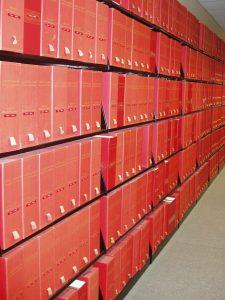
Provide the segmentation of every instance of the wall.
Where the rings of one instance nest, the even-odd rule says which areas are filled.
[[[195,15],[201,22],[205,24],[220,37],[225,41],[225,32],[223,29],[216,21],[208,12],[199,2],[198,0],[179,0],[179,2],[187,7],[189,11]]]

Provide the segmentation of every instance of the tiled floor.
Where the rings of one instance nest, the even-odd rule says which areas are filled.
[[[126,300],[199,300],[225,300],[225,168],[215,180],[196,206],[173,237],[126,297]]]

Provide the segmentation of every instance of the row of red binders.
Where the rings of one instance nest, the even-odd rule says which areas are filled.
[[[1,283],[0,295],[3,300],[12,298],[27,299],[32,295],[36,299],[47,299],[63,286],[88,264],[100,255],[100,228],[102,216],[102,207],[108,199],[102,198],[94,203],[55,225],[42,233],[5,254],[0,258],[1,278]],[[169,197],[162,202],[142,221],[119,241],[89,269],[74,282],[57,299],[71,299],[71,295],[77,295],[77,299],[83,299],[82,295],[91,300],[97,299],[99,286],[102,299],[115,299],[132,277],[146,265],[150,254],[154,254],[164,239],[175,230],[179,222],[181,222],[187,211],[207,187],[210,179],[214,178],[218,171],[225,163],[225,148],[223,147],[202,166]],[[109,220],[113,223],[113,218],[109,218]],[[113,203],[116,199],[111,199]]]
[[[220,128],[205,136],[170,158],[166,158],[181,149],[177,143],[178,136],[170,136],[166,137],[158,126],[163,125],[172,126],[170,125],[178,120],[171,120],[158,123],[121,131],[114,134],[104,135],[89,139],[85,139],[80,142],[73,142],[7,158],[0,160],[1,176],[1,222],[0,243],[1,249],[6,249],[50,224],[70,212],[101,195],[103,191],[108,191],[129,179],[133,179],[120,188],[108,194],[101,209],[105,211],[102,222],[103,234],[106,247],[112,243],[141,218],[177,185],[179,176],[181,183],[196,170],[196,163],[200,166],[225,143],[225,127]],[[131,178],[152,166],[153,158],[156,162],[163,161],[147,173],[136,178]],[[116,220],[120,222],[113,235],[108,236],[110,222],[116,222]],[[123,210],[118,208],[123,197]],[[115,211],[108,212],[110,204]],[[103,182],[104,186],[101,186],[101,175]]]
[[[145,25],[126,16],[115,9],[109,9],[106,5],[95,0],[91,0],[87,2],[75,0],[61,0],[53,1],[39,0],[34,2],[29,0],[24,0],[19,3],[11,3],[13,0],[4,0],[2,7],[2,36],[1,49],[18,52],[62,58],[73,60],[103,64],[107,64],[109,60],[110,65],[131,69],[151,72],[155,72],[156,68],[162,74],[180,77],[181,61],[185,76],[188,78],[194,78],[206,80],[211,80],[210,74],[214,80],[220,82],[224,81],[224,64],[215,60],[187,47],[181,47],[181,44],[161,33],[157,33],[153,31]],[[165,8],[161,8],[167,19],[168,13]],[[187,69],[187,64],[191,63],[191,67]],[[196,37],[199,38],[199,32]]]
[[[224,74],[224,70],[225,70],[224,64],[209,57],[193,49],[186,46],[181,47],[181,66],[183,74],[184,77],[190,79],[195,79],[199,80],[212,81],[216,82],[223,83],[225,82]]]
[[[146,77],[130,74],[106,73],[88,70],[77,70],[69,68],[30,65],[7,62],[0,62],[1,71],[0,122],[3,129],[0,136],[0,152],[8,152],[66,138],[88,134],[101,131],[102,127],[102,110],[108,128],[114,128],[151,121],[154,117],[158,119],[165,118],[206,108],[212,106],[218,106],[225,103],[225,87],[220,85],[186,82]]]
[[[2,50],[5,50],[29,54],[56,57],[66,59],[70,59],[103,64],[107,63],[108,10],[107,6],[94,0],[85,1],[73,0],[35,0],[37,1],[27,0],[16,1],[10,0],[2,1],[1,17],[2,21],[1,32],[2,37],[0,46]]]
[[[143,268],[149,256],[149,250],[151,255],[155,253],[160,245],[165,239],[169,235],[174,231],[182,220],[188,210],[200,196],[208,185],[208,178],[213,179],[218,172],[219,167],[223,167],[225,160],[224,147],[221,152],[216,153],[207,163],[194,174],[180,187],[171,196],[166,198],[149,216],[130,232],[101,258],[95,264],[87,273],[96,274],[98,268],[100,275],[99,280],[100,291],[102,299],[115,299],[135,274]],[[63,300],[72,300],[71,295],[78,294],[76,280],[56,299]],[[88,290],[93,289],[97,286],[88,282],[87,285]],[[222,164],[219,164],[219,156],[221,156]],[[89,300],[97,300],[98,298],[86,298]],[[150,239],[147,235],[147,232],[150,232]],[[85,277],[80,277],[86,282]],[[145,240],[149,240],[149,246]],[[83,299],[78,296],[78,299]]]
[[[0,259],[1,280],[0,283],[0,298],[3,299],[34,299],[49,299],[53,294],[67,283],[69,279],[73,278],[79,271],[100,255],[100,208],[99,201],[81,210],[75,214],[69,217],[42,233],[5,254]]]
[[[204,24],[199,22],[199,21],[192,13],[188,11],[186,7],[182,5],[179,1],[175,0],[114,0],[113,2],[119,4],[133,13],[158,26],[180,38],[193,46],[201,49],[205,51],[210,54],[222,59],[224,59],[224,53],[225,45],[222,39],[221,39]]]
[[[224,82],[225,78],[224,77],[225,68],[223,63],[216,60],[186,46],[181,46],[181,44],[163,33],[153,31],[145,25],[133,20],[116,10],[111,10],[110,13],[109,24],[110,28],[109,35],[109,44],[108,53],[109,65],[117,67],[141,71],[151,72],[153,73],[157,71],[160,74],[170,76],[181,77],[181,69],[182,67],[184,77],[192,79],[207,80],[213,80],[217,82]]]

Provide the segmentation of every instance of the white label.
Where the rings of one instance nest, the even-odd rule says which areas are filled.
[[[70,287],[78,289],[82,288],[84,286],[85,282],[80,280],[76,280],[70,284]]]

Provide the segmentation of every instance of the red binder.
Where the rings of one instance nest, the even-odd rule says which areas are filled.
[[[65,1],[61,0],[59,2],[59,23],[58,31],[59,37],[58,56],[59,58],[68,59],[72,59],[72,41],[73,13],[73,0],[69,0]]]
[[[55,251],[52,245],[55,245],[55,229],[54,227],[50,229],[49,229],[40,235],[39,240],[40,245],[39,246],[39,259],[40,265],[41,295],[41,299],[49,299],[49,297],[53,296],[56,290],[55,275]]]
[[[48,0],[43,0],[41,14],[41,55],[44,56],[57,57],[58,49],[58,30],[59,18],[58,20],[59,12],[59,0],[55,1],[55,0],[46,1]]]
[[[48,66],[38,66],[38,142],[39,144],[44,143],[51,141],[52,137],[51,113],[51,68]]]
[[[23,237],[22,204],[22,188],[21,165],[21,160],[18,158],[10,159],[5,159],[1,161],[1,183],[2,181],[1,190],[1,210],[0,208],[1,217],[0,221],[1,223],[0,246],[3,250],[7,248],[20,241]]]
[[[90,230],[90,259],[91,261],[95,259],[99,254],[100,256],[100,201],[98,201],[89,206]]]
[[[39,194],[40,208],[40,226],[41,228],[46,226],[51,223],[55,220],[55,180],[54,182],[55,167],[54,162],[55,164],[55,157],[54,159],[55,154],[53,149],[47,151],[43,150],[38,154],[39,158],[39,172],[40,176],[39,189],[40,196]]]
[[[96,40],[96,63],[99,64],[107,64],[107,55],[108,35],[108,26],[109,8],[105,4],[97,2],[97,11],[96,15],[97,19]]]
[[[99,298],[99,278],[100,274],[99,273],[99,269],[95,267],[90,267],[87,271],[83,273],[79,279],[80,280],[85,281],[87,285],[87,300],[98,300]]]
[[[80,151],[79,170],[79,179],[80,177],[79,184],[79,188],[80,194],[79,205],[81,205],[90,200],[90,190],[91,170],[91,140],[85,140],[87,141],[82,141],[82,143],[80,143]]]
[[[102,102],[104,113],[105,118],[108,128],[116,128],[118,125],[118,117],[117,119],[118,113],[119,83],[119,74],[111,72],[106,72],[104,73],[103,74],[103,97]]]
[[[67,178],[65,175],[66,170],[68,162],[67,159],[68,148],[69,147],[60,145],[61,146],[56,146],[54,152],[54,178],[55,200],[55,214],[56,218],[60,218],[61,217],[67,213],[69,209],[68,192]]]
[[[28,0],[24,0],[24,31],[23,36],[24,34],[23,47],[23,52],[27,54],[40,55],[41,31],[41,0],[36,1]]]
[[[91,108],[91,115],[92,120],[91,125],[93,132],[96,132],[101,130],[101,118],[102,98],[102,79],[103,73],[101,72],[92,71],[92,90],[91,95],[92,99]]]
[[[67,118],[66,116],[67,124],[66,131],[68,137],[80,135],[80,119],[79,102],[80,92],[79,73],[80,71],[78,70],[67,68],[67,78],[66,82],[67,88]]]
[[[100,202],[101,208],[101,230],[105,245],[107,249],[112,245],[114,244],[117,239],[121,236],[121,207],[122,193],[122,189],[118,189],[112,192],[107,196],[102,197]]]
[[[53,135],[53,139],[56,140],[65,138],[67,135],[67,69],[63,67],[53,67],[52,70],[52,84],[53,88],[52,97],[52,117]]]
[[[1,39],[0,48],[3,50],[16,52],[23,53],[24,26],[24,2],[23,0],[16,3],[15,1],[11,0],[5,0],[1,2],[1,34],[2,38]]]
[[[23,156],[22,163],[22,170],[23,192],[23,214],[24,238],[32,234],[39,229],[39,217],[40,219],[39,212],[39,163],[37,154],[28,154]]]
[[[81,123],[81,134],[87,134],[92,132],[93,131],[92,124],[91,119],[92,121],[92,92],[93,80],[92,82],[93,74],[92,76],[93,71],[89,70],[81,70],[80,73],[81,86],[80,101],[79,106],[80,104],[80,109],[81,113],[80,117]]]
[[[0,62],[1,74],[1,83],[0,90],[1,88],[0,107],[0,113],[2,133],[1,134],[1,152],[6,152],[15,150],[21,148],[19,133],[20,135],[20,124],[21,120],[20,116],[21,110],[21,103],[18,99],[21,74],[21,65],[19,64],[8,62]]]
[[[90,198],[93,199],[98,196],[100,195],[101,191],[101,185],[100,187],[101,181],[101,139],[99,138],[95,138],[91,140],[91,176],[90,185],[91,183],[90,192]]]
[[[21,120],[20,133],[21,145],[23,148],[33,146],[38,143],[38,124],[37,120],[38,114],[38,96],[37,98],[38,93],[37,89],[38,81],[38,67],[34,65],[21,64],[21,83],[22,87],[21,90],[22,94],[21,99]]]
[[[23,247],[20,246],[9,252],[0,258],[1,277],[0,286],[0,295],[1,299],[18,298],[24,297],[24,286],[25,276],[23,260]]]

